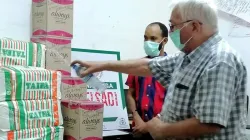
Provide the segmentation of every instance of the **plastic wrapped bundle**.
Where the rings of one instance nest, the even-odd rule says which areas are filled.
[[[47,69],[34,67],[20,66],[6,66],[4,67],[0,67],[0,101],[21,100],[31,100],[52,99],[61,99],[61,73],[57,71],[45,70]]]
[[[25,140],[23,139],[30,140],[62,140],[63,138],[64,128],[61,126],[57,126],[59,127],[47,127],[41,128],[29,129],[25,129],[18,131],[0,131],[0,140]]]
[[[63,124],[60,101],[58,100],[21,100],[19,101],[12,101],[0,102],[0,130],[5,131],[9,131],[27,129],[58,126]]]
[[[26,42],[8,39],[0,39],[0,66],[20,65],[25,66],[32,66],[45,68],[45,45],[30,42]]]

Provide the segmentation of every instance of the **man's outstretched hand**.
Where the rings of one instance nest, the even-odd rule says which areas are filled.
[[[81,76],[79,77],[83,77],[89,74],[102,71],[105,70],[105,64],[107,63],[103,62],[99,62],[89,61],[84,61],[76,60],[72,62],[71,65],[72,66],[76,64],[78,64],[82,67],[84,67],[87,69],[81,72]]]

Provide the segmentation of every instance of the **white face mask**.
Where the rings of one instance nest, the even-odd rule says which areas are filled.
[[[180,32],[184,27],[188,26],[186,25],[188,24],[184,25],[181,29],[177,29],[169,34],[171,39],[178,50],[180,50],[180,51],[184,49],[186,44],[193,38],[193,36],[188,39],[183,45],[181,42],[180,36]]]
[[[160,52],[161,51],[163,47],[159,50],[159,47],[161,43],[162,43],[165,38],[164,37],[160,43],[159,43],[151,41],[145,41],[144,44],[144,50],[145,52],[148,56],[153,57],[159,56]]]

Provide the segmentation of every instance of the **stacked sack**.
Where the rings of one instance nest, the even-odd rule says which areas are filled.
[[[1,39],[0,42],[0,125],[0,140],[10,140],[33,139],[39,139],[50,140],[52,139],[59,140],[63,139],[64,128],[61,126],[63,123],[61,111],[61,102],[60,104],[61,94],[60,88],[61,82],[61,73],[59,72],[44,69],[45,63],[45,46],[40,44],[35,43]]]

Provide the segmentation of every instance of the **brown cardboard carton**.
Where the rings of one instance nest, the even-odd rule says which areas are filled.
[[[55,36],[63,38],[72,38],[73,36],[73,0],[32,0],[32,36]]]
[[[61,88],[62,95],[62,99],[71,100],[87,100],[87,84],[85,83],[83,83],[82,79],[73,77],[65,76],[63,77],[62,78],[62,87],[61,85],[62,89]]]
[[[54,70],[58,70],[62,72],[70,72],[71,70],[70,66],[71,58],[71,40],[64,39],[50,38],[46,37],[48,38],[43,37],[45,38],[32,38],[31,41],[38,43],[44,44],[46,46],[45,63],[45,68],[48,69]]]
[[[79,101],[73,101],[66,100],[62,101],[62,112],[64,120],[64,128],[65,126],[64,139],[67,140],[72,140],[70,139],[79,140],[90,140],[88,139],[95,140],[102,140],[103,120],[103,109],[104,105],[102,103],[89,101],[83,101],[77,100]]]

